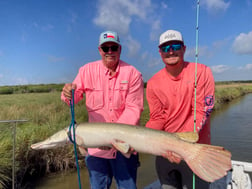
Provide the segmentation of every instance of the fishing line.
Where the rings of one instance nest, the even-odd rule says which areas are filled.
[[[198,55],[198,46],[199,30],[199,12],[200,4],[200,0],[197,0],[196,17],[196,40],[195,57],[195,85],[194,102],[194,132],[196,132],[196,106],[197,90],[197,71]],[[193,172],[193,189],[195,189],[195,175]]]
[[[71,119],[72,117],[71,123],[69,127],[69,132],[68,136],[70,141],[74,144],[74,149],[76,164],[78,176],[79,189],[83,188],[81,186],[81,184],[80,173],[78,159],[77,149],[76,145],[75,128],[76,121],[75,120],[74,103],[74,89],[72,89],[72,100],[70,100],[70,105],[71,115]],[[72,133],[71,131],[72,129]],[[73,135],[73,139],[72,137]]]

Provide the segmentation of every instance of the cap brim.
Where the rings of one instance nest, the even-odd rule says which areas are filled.
[[[160,47],[165,44],[168,43],[172,42],[176,42],[180,43],[184,45],[184,42],[180,40],[170,40],[172,41],[167,41],[162,43],[157,46]]]
[[[105,43],[110,42],[117,43],[115,44],[121,45],[118,41],[109,39],[110,40],[103,40],[102,43],[99,44],[99,46],[100,46]]]

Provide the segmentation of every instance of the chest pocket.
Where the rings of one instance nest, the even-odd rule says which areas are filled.
[[[92,89],[88,89],[86,92],[86,106],[88,111],[93,111],[103,108],[104,104],[104,93],[102,89],[94,88]]]
[[[120,87],[115,89],[114,102],[114,108],[117,109],[124,109],[125,107],[126,98],[128,93],[128,83],[120,83],[118,87]]]

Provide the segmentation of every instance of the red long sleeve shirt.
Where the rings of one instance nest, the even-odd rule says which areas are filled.
[[[145,127],[172,132],[183,132],[194,131],[194,115],[195,83],[195,63],[185,62],[184,70],[176,77],[169,75],[165,68],[161,70],[157,73],[148,81],[146,94],[150,112],[150,118]],[[214,91],[215,87],[213,75],[209,67],[198,63],[197,66],[197,86],[196,90],[197,94],[196,101],[196,130],[199,134],[199,143],[205,143],[210,144],[210,114],[214,106]]]

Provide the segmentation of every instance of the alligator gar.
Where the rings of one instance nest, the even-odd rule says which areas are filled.
[[[231,153],[222,147],[195,143],[198,139],[194,132],[188,133],[170,133],[152,129],[141,126],[136,126],[123,124],[107,123],[83,123],[76,125],[75,132],[76,144],[82,148],[94,148],[104,146],[113,147],[126,155],[131,148],[138,152],[150,154],[165,157],[167,153],[173,152],[177,154],[185,161],[192,171],[202,179],[208,182],[212,182],[226,175],[231,168]],[[50,149],[65,145],[70,143],[69,136],[73,134],[67,127],[43,141],[31,145],[31,148],[36,150],[43,149]]]

